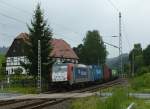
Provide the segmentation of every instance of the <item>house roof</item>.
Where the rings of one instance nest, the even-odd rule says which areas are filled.
[[[64,58],[75,59],[79,59],[78,57],[70,46],[67,42],[61,39],[53,39],[49,42],[52,44],[53,49],[51,53],[50,52],[50,57],[57,58]],[[23,48],[24,50],[23,46],[21,46],[23,42],[28,42],[29,37],[27,33],[20,33],[14,40],[8,51],[6,55],[7,57],[11,56],[9,57],[16,56],[21,56],[26,55],[21,51],[24,51]],[[14,52],[15,50],[16,52],[16,53]]]
[[[68,43],[61,39],[53,39],[51,43],[53,47],[53,49],[50,55],[52,57],[60,57],[69,58],[73,58],[78,59],[78,57]]]

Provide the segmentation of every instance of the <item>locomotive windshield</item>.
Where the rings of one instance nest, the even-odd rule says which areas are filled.
[[[55,65],[53,68],[53,72],[56,73],[63,73],[67,71],[67,66],[62,65],[64,66],[59,65]]]

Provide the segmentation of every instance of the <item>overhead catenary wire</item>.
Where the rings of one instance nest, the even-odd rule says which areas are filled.
[[[126,35],[124,35],[128,44],[130,51],[131,49],[131,44],[127,36],[128,36],[126,30],[126,28],[124,20],[123,19],[123,23],[122,21],[124,31],[122,32]]]
[[[20,13],[24,13],[30,15],[32,14],[32,13],[21,8],[19,8],[13,5],[6,2],[2,0],[0,2],[0,4],[4,4],[4,5],[12,8],[17,10],[18,11],[22,12]]]
[[[120,12],[119,8],[110,0],[107,0],[114,9],[118,12]]]
[[[0,3],[4,4],[8,6],[10,6],[15,9],[19,10],[20,12],[24,12],[28,14],[32,14],[31,13],[27,11],[14,6],[15,5],[11,5],[3,1],[0,1]],[[54,25],[58,25],[62,27],[64,30],[64,27],[66,31],[67,30],[71,31],[71,33],[75,34],[79,36],[80,36],[79,33],[75,32],[68,28],[57,23],[58,24],[55,23]],[[10,18],[16,21],[17,21],[25,23],[25,22],[20,20],[13,17],[13,18],[12,17],[5,14],[1,13],[0,14],[2,14],[2,16],[9,18]]]
[[[22,12],[28,13],[29,15],[29,12],[25,10],[19,8],[15,6],[5,2],[6,1],[0,1],[0,3],[4,4],[8,6],[10,6],[15,9],[20,10]],[[61,25],[57,23],[58,24],[55,23],[54,25],[59,25],[59,27],[61,27],[66,30],[69,31],[71,32],[69,33],[72,33],[76,35],[81,36],[79,33],[74,31],[67,27]],[[21,23],[25,24],[25,22],[16,18],[12,17],[2,13],[0,13],[0,15],[1,15],[8,18],[16,21]],[[118,7],[110,0],[107,0],[112,6],[115,10],[119,11]],[[73,40],[73,37],[68,37],[67,39]],[[77,41],[75,37],[74,40],[76,40]]]
[[[31,13],[27,11],[17,7],[8,3],[4,1],[0,1],[0,3],[15,9],[20,11],[21,12],[28,14],[32,15],[31,14]],[[0,15],[7,18],[21,23],[25,24],[27,23],[23,21],[14,17],[12,17],[3,13],[0,12]],[[54,25],[59,25],[59,27],[61,27],[66,30],[71,31],[69,32],[77,35],[80,36],[78,32],[75,32],[68,28],[57,23],[58,24],[55,23]],[[39,2],[40,4],[40,1]],[[4,24],[3,23],[3,25],[4,25]]]
[[[107,0],[111,5],[117,12],[120,12],[120,10],[111,0]],[[131,49],[130,43],[128,38],[126,34],[125,36],[126,40],[130,49]],[[124,26],[124,22],[122,23],[124,28],[122,29],[126,28]],[[123,20],[122,19],[122,21],[123,21]]]
[[[4,14],[5,13],[0,12],[0,15],[9,19],[19,22],[23,24],[25,24],[27,23],[23,21],[14,17]]]

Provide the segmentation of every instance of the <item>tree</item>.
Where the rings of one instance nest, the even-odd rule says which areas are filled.
[[[148,66],[150,65],[150,45],[148,45],[146,49],[143,50],[143,57],[145,65]]]
[[[102,39],[102,38],[97,30],[93,30],[95,31],[88,31],[86,35],[86,36],[83,41],[83,45],[78,46],[79,49],[80,47],[79,52],[80,63],[81,62],[85,64],[104,64],[106,59],[107,53],[104,43]]]
[[[134,65],[134,72],[137,73],[137,71],[139,71],[143,65],[143,53],[142,48],[140,43],[136,44],[134,44],[134,47],[132,51],[130,52],[129,57],[130,62],[131,66],[131,69],[133,70],[133,63]],[[132,71],[132,72],[133,72],[133,71]]]
[[[6,76],[5,67],[7,66],[3,65],[6,63],[6,59],[4,55],[2,54],[0,54],[0,80],[4,80]]]
[[[83,45],[84,44],[80,44],[76,47],[73,47],[73,49],[76,54],[80,59],[79,62],[83,59],[80,58],[82,58],[81,49],[82,51]]]
[[[34,13],[33,19],[31,21],[31,26],[28,26],[29,34],[29,42],[27,46],[28,52],[27,57],[29,60],[30,64],[27,65],[28,70],[29,68],[29,73],[35,77],[37,76],[38,72],[38,40],[42,41],[41,42],[40,44],[41,46],[41,66],[42,78],[45,78],[43,79],[48,80],[49,75],[50,71],[50,67],[52,64],[52,60],[49,56],[52,50],[52,47],[50,43],[52,38],[52,32],[48,25],[46,20],[44,20],[44,15],[40,7],[40,4],[38,4]]]

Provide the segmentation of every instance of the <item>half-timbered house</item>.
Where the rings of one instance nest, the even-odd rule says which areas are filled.
[[[25,43],[29,42],[28,41],[28,34],[26,33],[22,33],[18,35],[14,40],[11,45],[6,54],[6,71],[8,75],[10,74],[14,74],[15,69],[21,68],[22,70],[22,74],[26,74],[26,71],[20,64],[21,61],[25,63],[28,63],[29,62],[26,56],[27,56],[27,53]],[[78,59],[79,59],[78,57],[72,49],[68,43],[61,39],[53,39],[50,43],[53,47],[53,49],[49,56],[58,63],[69,62],[74,63],[78,63]]]

